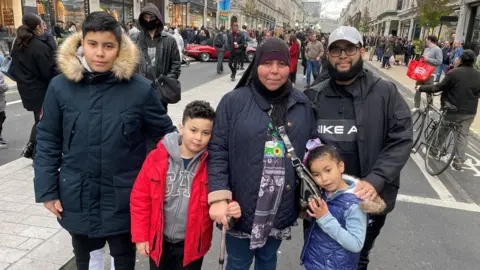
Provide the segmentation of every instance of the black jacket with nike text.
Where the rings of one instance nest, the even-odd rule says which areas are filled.
[[[385,213],[392,211],[394,207],[400,183],[400,172],[408,160],[412,146],[412,127],[411,116],[408,106],[394,84],[374,76],[370,71],[364,70],[352,84],[344,87],[345,92],[352,94],[346,96],[339,93],[335,88],[335,83],[329,79],[304,92],[311,100],[318,127],[319,136],[323,143],[335,145],[343,157],[342,149],[349,148],[345,145],[354,132],[358,147],[359,177],[369,182],[386,202],[387,206]],[[349,110],[344,104],[353,104],[352,112],[354,120],[352,126],[352,121],[345,121],[344,112]],[[351,124],[341,126],[347,122]]]

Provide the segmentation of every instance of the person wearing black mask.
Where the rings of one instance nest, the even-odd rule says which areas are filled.
[[[372,200],[379,195],[387,204],[386,211],[378,215],[370,215],[365,243],[361,253],[358,269],[367,269],[369,261],[369,253],[386,220],[387,213],[393,210],[395,203],[400,181],[400,172],[408,160],[412,145],[412,129],[411,116],[408,106],[393,83],[374,76],[371,72],[363,68],[363,57],[365,52],[362,37],[358,30],[352,27],[341,26],[331,33],[329,41],[327,56],[327,67],[330,78],[305,91],[311,101],[318,127],[319,136],[323,143],[333,145],[337,148],[344,159],[346,164],[345,173],[356,176],[361,179],[355,190],[357,197],[363,200]],[[306,228],[310,224],[304,224]]]
[[[238,201],[243,215],[228,232],[226,239],[226,247],[228,255],[226,269],[249,269],[255,256],[255,269],[270,270],[276,269],[277,253],[282,241],[291,237],[291,228],[298,218],[296,187],[296,176],[292,164],[286,156],[284,143],[274,127],[284,126],[298,157],[304,157],[306,142],[316,134],[316,127],[310,103],[306,96],[294,88],[289,80],[290,62],[289,48],[283,40],[276,38],[270,38],[264,40],[257,49],[254,62],[248,67],[235,90],[228,93],[224,96],[217,107],[215,123],[211,140],[208,149],[209,154],[208,167],[208,202],[210,206],[210,217],[217,222],[227,226],[228,201],[233,200]]]
[[[177,43],[174,37],[163,31],[164,27],[163,18],[158,8],[154,4],[150,3],[143,8],[138,20],[142,30],[138,37],[137,44],[142,53],[140,66],[139,67],[139,74],[153,81],[163,74],[171,78],[178,79],[180,75],[181,71],[180,53],[178,49]],[[163,106],[167,111],[167,103],[160,97]],[[150,68],[151,65],[154,69]]]

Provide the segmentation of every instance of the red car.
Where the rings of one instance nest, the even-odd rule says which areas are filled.
[[[207,62],[212,59],[216,59],[217,57],[216,50],[211,41],[211,39],[204,41],[203,45],[193,44],[186,47],[185,50],[186,54],[191,57],[203,62]],[[256,49],[253,47],[248,46],[246,52],[246,61],[249,62],[253,61],[254,56]],[[224,58],[227,59],[229,58],[229,51],[225,51],[225,55]]]

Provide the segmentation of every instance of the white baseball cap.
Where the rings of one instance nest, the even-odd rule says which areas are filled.
[[[356,44],[360,43],[363,47],[363,38],[359,31],[356,28],[348,26],[341,26],[337,28],[330,34],[329,39],[328,47],[330,47],[333,43],[337,41],[344,40],[356,45]]]

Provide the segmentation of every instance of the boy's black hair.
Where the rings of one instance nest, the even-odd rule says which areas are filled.
[[[190,102],[186,107],[183,113],[182,124],[185,124],[186,120],[189,119],[199,118],[208,120],[213,121],[215,120],[215,111],[212,107],[209,102],[198,100]]]
[[[330,145],[322,145],[318,147],[313,149],[314,150],[309,151],[308,157],[305,163],[306,163],[306,167],[310,169],[313,162],[315,160],[321,157],[328,155],[334,160],[338,162],[343,161],[343,160],[339,153],[335,147]]]
[[[85,19],[82,26],[83,37],[84,39],[88,32],[101,32],[105,31],[112,32],[116,38],[120,46],[122,37],[122,28],[120,23],[111,15],[104,12],[97,11],[89,14]]]

